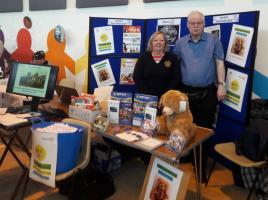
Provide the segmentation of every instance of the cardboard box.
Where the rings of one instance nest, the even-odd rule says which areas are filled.
[[[93,111],[76,106],[69,105],[69,117],[78,119],[88,122],[92,123],[94,122],[96,117],[100,112],[100,110],[94,111]]]

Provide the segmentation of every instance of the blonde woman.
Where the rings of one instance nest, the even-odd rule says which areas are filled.
[[[164,33],[158,31],[153,33],[150,38],[148,44],[148,48],[144,54],[139,58],[136,64],[133,77],[135,82],[136,88],[136,92],[146,94],[158,96],[160,98],[162,94],[166,92],[171,89],[177,89],[181,79],[180,72],[181,74],[180,66],[177,57],[172,53],[168,51],[169,47],[167,39]]]

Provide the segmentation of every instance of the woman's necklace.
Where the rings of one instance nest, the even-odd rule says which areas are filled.
[[[152,56],[155,62],[158,63],[160,62],[164,55],[164,52],[158,53],[153,53],[152,51]]]

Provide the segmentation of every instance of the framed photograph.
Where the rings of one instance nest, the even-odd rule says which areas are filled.
[[[185,197],[190,177],[189,173],[184,172],[176,167],[171,165],[165,161],[159,158],[152,155],[151,158],[150,163],[148,168],[140,197],[140,200],[151,200],[155,199],[172,200],[183,200]]]

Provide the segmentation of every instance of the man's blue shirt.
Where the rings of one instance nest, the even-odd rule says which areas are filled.
[[[182,82],[183,84],[195,87],[204,87],[209,85],[215,82],[217,77],[216,72],[216,59],[223,60],[224,58],[224,54],[222,45],[220,41],[217,37],[212,34],[203,32],[200,39],[198,42],[194,42],[191,38],[190,34],[187,35],[177,40],[174,48],[174,52],[178,57],[179,60],[181,60],[181,66]]]

